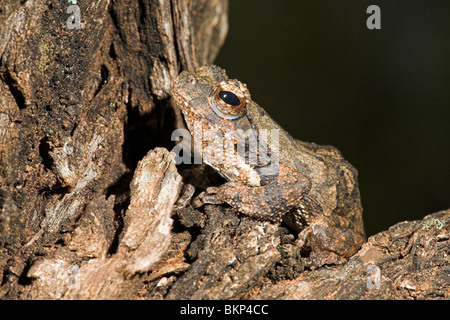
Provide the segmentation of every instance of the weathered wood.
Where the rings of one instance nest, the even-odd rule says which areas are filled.
[[[113,217],[113,201],[97,199],[96,207],[91,207],[82,218],[86,219],[74,231],[72,236],[66,240],[66,246],[60,247],[55,255],[42,258],[33,263],[26,276],[34,280],[26,288],[26,297],[43,299],[99,299],[130,298],[141,285],[140,278],[132,276],[148,271],[157,262],[166,251],[170,243],[172,221],[170,215],[181,186],[181,178],[175,166],[174,155],[163,148],[158,148],[149,153],[138,165],[131,183],[130,204],[126,213],[126,227],[116,252],[108,254],[109,247],[101,244],[110,244],[112,239],[105,239],[104,220]],[[90,259],[87,261],[78,261],[79,258]]]
[[[250,297],[261,299],[450,299],[450,209],[426,216],[423,220],[401,222],[369,238],[358,253],[342,266],[322,268],[318,270],[303,272],[297,279],[262,286],[260,292]]]
[[[174,128],[182,123],[180,112],[170,104],[170,83],[180,70],[212,62],[226,35],[227,0],[168,1],[156,0],[140,1],[102,0],[88,3],[80,1],[75,5],[80,9],[80,29],[74,28],[73,11],[68,10],[71,3],[53,0],[43,1],[0,1],[0,284],[0,297],[9,298],[74,297],[85,298],[108,297],[106,284],[97,290],[67,293],[67,286],[55,288],[54,276],[65,274],[77,265],[87,279],[95,282],[95,273],[87,271],[96,264],[82,265],[85,260],[107,259],[111,272],[102,267],[106,277],[114,273],[116,263],[113,257],[130,250],[126,271],[131,274],[143,272],[164,252],[170,237],[163,241],[145,238],[155,226],[138,212],[143,208],[158,207],[168,210],[180,182],[171,167],[171,185],[152,185],[154,194],[141,193],[142,203],[133,197],[133,187],[130,183],[137,164],[153,147],[160,146],[171,147],[170,135]],[[126,238],[125,230],[133,227],[133,222],[143,238]],[[171,199],[151,198],[162,193],[161,187],[171,189]],[[128,296],[128,290],[115,290],[113,297]],[[120,286],[120,270],[115,278],[103,278]],[[164,166],[167,156],[163,156],[159,165]],[[158,179],[157,173],[145,179]]]
[[[155,268],[156,274],[150,273],[148,280],[150,281],[141,297],[156,299],[358,299],[448,299],[450,295],[450,210],[434,213],[419,221],[402,222],[369,238],[360,250],[344,264],[335,266],[327,266],[316,269],[309,268],[299,249],[292,245],[293,237],[285,228],[239,216],[232,209],[224,209],[209,205],[204,216],[199,212],[189,208],[178,211],[176,221],[197,237],[193,242],[181,232],[175,235],[167,257],[162,259]],[[171,263],[182,267],[182,262],[185,266],[177,271],[168,267]],[[203,226],[197,235],[195,225]],[[190,245],[180,245],[186,242]]]
[[[172,211],[182,186],[182,181],[170,151],[172,129],[183,126],[180,111],[170,103],[170,83],[182,69],[193,69],[214,60],[227,33],[227,0],[148,0],[144,1],[104,0],[78,4],[81,10],[81,29],[68,28],[67,4],[60,1],[20,1],[2,0],[0,14],[0,299],[120,299],[133,298],[168,299],[448,299],[450,295],[450,210],[434,213],[419,221],[402,222],[369,238],[358,253],[344,264],[313,269],[307,263],[307,254],[294,245],[295,234],[283,225],[249,219],[224,206],[209,205],[197,211],[189,207]],[[210,170],[204,170],[211,181],[221,182]]]

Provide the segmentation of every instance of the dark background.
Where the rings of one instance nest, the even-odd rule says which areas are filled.
[[[216,63],[226,69],[229,76],[247,83],[253,99],[270,113],[272,117],[296,138],[304,141],[335,145],[358,170],[363,203],[366,232],[371,235],[400,221],[419,219],[427,214],[450,208],[450,1],[355,1],[338,1],[260,0],[256,1],[230,0],[228,37]],[[377,4],[381,10],[381,30],[370,30],[366,28],[367,6]]]

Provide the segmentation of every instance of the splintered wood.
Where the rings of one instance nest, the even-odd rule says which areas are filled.
[[[30,298],[73,299],[110,299],[131,297],[139,283],[139,278],[133,276],[150,270],[166,251],[170,243],[172,222],[170,215],[181,186],[181,177],[177,172],[173,154],[162,148],[157,148],[149,153],[138,165],[131,184],[131,193],[130,204],[126,213],[126,226],[115,253],[107,255],[108,246],[104,246],[106,234],[102,223],[105,218],[113,216],[112,201],[102,199],[98,199],[100,205],[95,208],[91,207],[86,223],[82,223],[73,231],[74,236],[68,241],[67,246],[60,248],[58,253],[55,257],[45,258],[34,263],[27,275],[34,279],[28,293]],[[73,264],[77,255],[92,256],[86,261]]]

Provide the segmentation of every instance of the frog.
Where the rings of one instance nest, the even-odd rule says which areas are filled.
[[[222,159],[212,152],[203,152],[201,156],[204,163],[212,168],[225,178],[226,182],[218,186],[211,186],[192,199],[192,204],[196,209],[206,204],[227,204],[235,209],[239,213],[255,219],[283,224],[297,236],[294,245],[302,250],[308,260],[308,264],[313,267],[343,263],[356,253],[365,241],[365,234],[362,216],[362,208],[358,182],[358,171],[342,155],[335,147],[296,140],[278,124],[265,110],[252,100],[247,85],[235,79],[228,78],[226,71],[218,66],[210,64],[201,67],[194,71],[182,71],[172,83],[171,90],[175,104],[181,109],[187,128],[192,136],[201,135],[202,139],[199,143],[203,151],[212,145],[212,141],[218,137],[224,138],[231,147],[226,150],[238,150],[240,146],[248,146],[250,141],[257,141],[257,148],[236,152],[234,157],[222,155]],[[266,154],[266,159],[253,161],[262,154]]]

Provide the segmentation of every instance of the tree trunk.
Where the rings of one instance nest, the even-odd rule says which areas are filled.
[[[171,103],[170,84],[182,69],[192,70],[214,61],[227,33],[227,0],[171,0],[70,2],[29,0],[25,1],[0,0],[0,298],[7,299],[284,299],[448,298],[450,281],[449,248],[450,211],[438,212],[419,221],[401,223],[368,239],[359,252],[344,264],[311,270],[293,244],[294,235],[282,225],[252,219],[239,215],[231,208],[209,205],[199,211],[191,208],[172,210],[184,184],[169,150],[174,145],[170,138],[173,129],[183,126],[180,111]]]
[[[148,271],[165,251],[170,242],[171,210],[181,184],[172,156],[164,148],[148,152],[157,146],[171,147],[170,134],[181,123],[180,112],[170,104],[170,84],[182,69],[192,69],[213,61],[225,37],[227,29],[227,0],[198,0],[96,1],[87,3],[74,1],[0,1],[0,276],[1,282],[0,297],[13,298],[127,298],[136,290],[140,278],[130,276]],[[89,284],[89,288],[79,287],[78,280]]]

